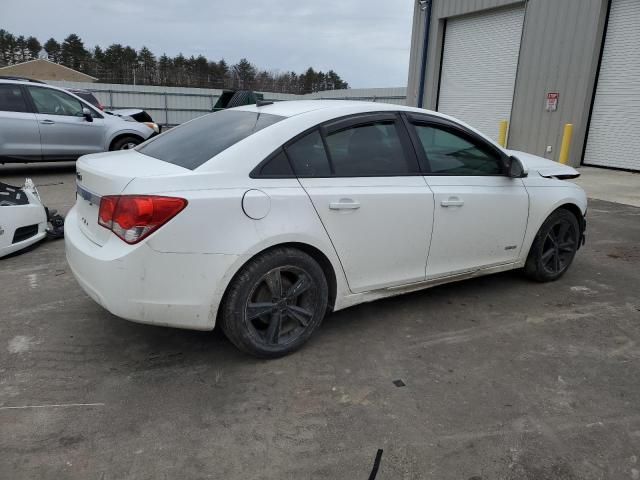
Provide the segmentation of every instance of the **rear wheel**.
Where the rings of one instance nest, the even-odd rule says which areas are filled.
[[[573,213],[564,209],[559,209],[552,213],[542,225],[535,238],[525,265],[525,274],[536,281],[544,282],[556,280],[566,272],[573,260],[578,247],[580,235],[578,220]]]
[[[124,150],[131,149],[143,142],[140,138],[132,136],[127,136],[116,140],[112,145],[111,148],[112,151],[119,150]]]
[[[321,323],[326,311],[328,295],[328,285],[322,269],[315,260],[305,253],[291,248],[277,248],[257,257],[244,266],[234,279],[224,299],[221,311],[221,327],[231,342],[244,352],[263,358],[276,358],[295,351],[304,344]]]

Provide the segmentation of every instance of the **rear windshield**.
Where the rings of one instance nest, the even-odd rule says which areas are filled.
[[[225,110],[200,117],[182,126],[172,129],[137,148],[140,153],[192,170],[200,166],[219,153],[256,132],[281,120],[285,117],[261,113],[243,111]]]

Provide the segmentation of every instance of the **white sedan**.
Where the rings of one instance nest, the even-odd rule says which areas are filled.
[[[142,323],[205,330],[213,329],[218,321],[229,339],[241,350],[260,357],[278,357],[299,348],[319,326],[326,313],[364,302],[475,276],[521,268],[536,281],[556,280],[567,270],[584,238],[587,201],[583,189],[565,180],[579,176],[576,169],[528,154],[504,149],[474,129],[446,115],[421,109],[373,103],[336,101],[297,101],[245,106],[210,114],[177,127],[131,150],[83,156],[77,163],[77,200],[65,223],[67,261],[81,286],[97,302],[117,316]]]

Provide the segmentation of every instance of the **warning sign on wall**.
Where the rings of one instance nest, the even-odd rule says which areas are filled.
[[[559,94],[558,92],[550,92],[546,94],[546,110],[549,111],[556,111],[557,109]]]

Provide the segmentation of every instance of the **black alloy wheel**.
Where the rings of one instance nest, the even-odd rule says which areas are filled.
[[[531,247],[525,266],[525,273],[532,279],[542,282],[555,280],[564,274],[572,263],[579,245],[580,237],[580,229],[578,220],[572,212],[564,208],[560,208],[552,213],[545,221],[538,232]]]
[[[295,266],[284,266],[275,268],[268,272],[257,282],[247,300],[244,313],[246,322],[257,341],[269,346],[284,346],[301,335],[308,326],[314,315],[314,300],[315,292],[311,291],[312,281],[307,273]]]
[[[248,262],[235,276],[225,294],[220,310],[219,318],[221,327],[231,342],[244,352],[260,358],[276,358],[293,352],[304,344],[321,323],[327,310],[328,296],[328,285],[323,269],[311,256],[295,248],[278,247],[259,255]]]
[[[553,225],[545,237],[542,249],[541,261],[544,268],[547,272],[553,275],[558,274],[565,270],[572,260],[577,247],[578,235],[573,224],[564,218]]]

